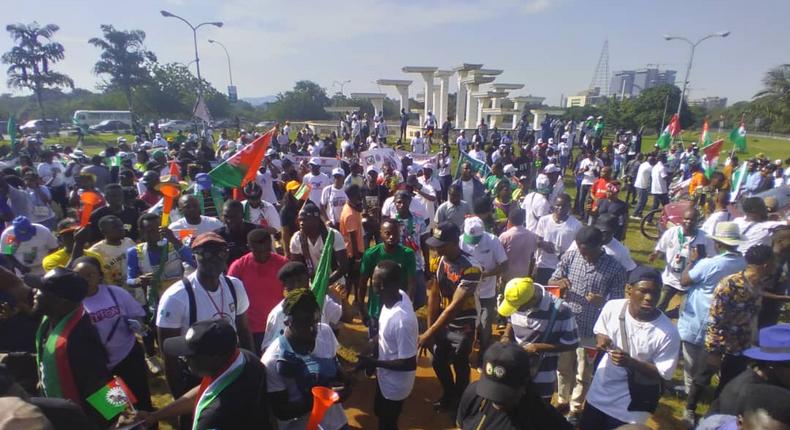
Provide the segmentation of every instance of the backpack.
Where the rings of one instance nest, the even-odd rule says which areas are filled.
[[[183,277],[182,282],[185,288],[188,297],[189,319],[189,326],[191,327],[197,320],[197,308],[195,296],[191,283],[187,277]],[[234,312],[236,312],[237,307],[237,295],[235,286],[229,278],[228,276],[224,275],[222,277],[228,285],[232,299]],[[234,315],[234,320],[236,316]]]

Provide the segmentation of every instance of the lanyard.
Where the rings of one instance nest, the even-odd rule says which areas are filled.
[[[217,314],[221,316],[224,315],[224,293],[222,289],[222,284],[221,280],[218,280],[218,288],[220,292],[220,298],[221,296],[220,304],[219,308],[216,303],[212,297],[209,291],[204,288],[203,289],[207,295],[213,306],[217,312]]]

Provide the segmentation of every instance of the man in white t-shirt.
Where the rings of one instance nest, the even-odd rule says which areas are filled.
[[[226,241],[216,233],[210,232],[199,235],[192,241],[191,246],[197,265],[196,271],[170,286],[163,294],[160,300],[156,320],[160,345],[167,338],[184,335],[189,327],[197,321],[223,319],[237,330],[240,347],[253,351],[252,337],[248,324],[246,313],[249,306],[249,301],[243,283],[237,278],[226,276],[228,251]],[[183,365],[176,357],[164,355],[167,380],[174,398],[178,397],[196,385],[194,378],[185,376]]]
[[[58,242],[49,229],[42,225],[30,222],[28,218],[23,216],[17,216],[12,222],[10,227],[6,228],[0,236],[0,240],[2,244],[2,253],[11,259],[10,264],[24,273],[28,273],[39,276],[45,275],[42,265],[43,258],[58,248]]]
[[[551,190],[549,178],[545,175],[541,174],[536,178],[536,187],[535,191],[528,193],[520,205],[525,212],[525,225],[527,229],[534,232],[540,218],[551,213],[551,205],[548,200]]]
[[[467,152],[469,143],[469,140],[466,138],[464,130],[461,130],[456,140],[456,144],[459,151],[460,152]]]
[[[535,229],[535,233],[539,238],[536,260],[536,268],[533,279],[543,285],[547,284],[557,265],[562,254],[567,251],[575,240],[576,232],[583,226],[576,218],[570,215],[571,198],[566,194],[562,194],[553,202],[552,213],[540,218]]]
[[[699,258],[711,257],[716,255],[715,245],[705,232],[698,228],[699,213],[696,208],[692,207],[684,211],[682,224],[671,228],[664,232],[657,243],[653,252],[649,256],[647,260],[651,263],[662,254],[665,258],[666,265],[662,275],[663,284],[661,297],[658,307],[661,311],[665,311],[675,294],[684,294],[689,288],[683,286],[680,281],[681,275],[689,262],[692,248],[696,250]]]
[[[178,201],[178,210],[183,217],[174,222],[169,225],[169,229],[175,232],[180,238],[191,237],[193,238],[200,234],[210,232],[223,227],[223,223],[217,218],[201,215],[200,204],[196,196],[191,194],[181,195]],[[185,231],[185,233],[177,233],[180,231]]]
[[[762,198],[758,197],[748,197],[742,201],[742,209],[745,215],[732,220],[738,225],[744,242],[738,248],[739,252],[745,255],[746,251],[753,246],[762,244],[767,245],[771,245],[771,235],[776,228],[786,224],[782,222],[772,221],[768,220],[768,214],[766,205]]]
[[[658,160],[651,170],[651,186],[650,191],[653,196],[653,210],[657,209],[661,206],[665,205],[669,203],[668,189],[668,185],[671,179],[670,173],[666,165],[666,156],[662,154],[658,156]]]
[[[344,187],[345,172],[339,167],[332,170],[333,184],[324,188],[321,195],[320,208],[323,216],[326,220],[327,226],[338,229],[340,221],[340,215],[344,205],[348,200]]]
[[[415,154],[427,154],[428,150],[425,139],[421,135],[419,131],[417,131],[414,138],[412,138],[411,143],[411,152]]]
[[[304,175],[302,179],[302,183],[310,186],[311,188],[309,200],[320,206],[320,200],[323,189],[333,183],[332,179],[320,170],[320,160],[316,157],[312,157],[309,162],[310,172]]]
[[[262,199],[261,189],[256,183],[252,182],[244,187],[243,191],[248,200],[242,201],[244,210],[243,215],[244,221],[249,222],[266,230],[270,234],[279,237],[282,226],[280,216],[275,206],[271,203]]]
[[[306,265],[311,276],[315,273],[321,256],[326,238],[333,236],[333,264],[335,268],[329,279],[330,285],[343,277],[347,263],[347,255],[345,247],[345,242],[341,233],[335,229],[324,225],[321,221],[319,208],[311,202],[306,202],[299,212],[297,221],[300,227],[291,238],[289,246],[291,260],[302,262]]]
[[[276,205],[277,201],[276,195],[273,188],[274,179],[280,171],[272,162],[268,151],[267,153],[267,157],[264,158],[262,166],[256,174],[255,181],[261,188],[262,192],[262,200],[269,202]]]
[[[463,252],[471,256],[471,258],[483,271],[475,294],[479,304],[477,317],[478,325],[478,337],[480,345],[480,350],[485,350],[490,343],[492,326],[496,315],[496,303],[497,277],[505,272],[507,268],[507,255],[503,246],[496,235],[486,232],[483,221],[476,216],[465,219],[463,233],[459,239],[459,246]]]
[[[412,390],[416,374],[416,364],[418,332],[418,321],[408,295],[400,289],[404,284],[403,270],[395,261],[385,260],[379,263],[374,270],[372,278],[372,288],[377,292],[383,306],[378,321],[378,350],[375,356],[359,355],[359,367],[363,367],[370,373],[375,370],[378,382],[376,396],[374,402],[374,412],[378,418],[378,429],[398,429],[398,420],[403,404]]]
[[[632,218],[641,219],[643,210],[646,205],[651,186],[652,168],[656,164],[656,160],[654,156],[649,156],[648,159],[639,165],[636,176],[634,180],[634,186],[637,196],[637,207],[636,205]]]
[[[670,381],[677,363],[680,346],[680,339],[677,329],[670,319],[656,308],[661,286],[661,279],[656,269],[639,267],[629,277],[630,295],[628,299],[611,300],[605,304],[594,326],[598,350],[604,355],[597,368],[586,398],[586,405],[579,424],[581,429],[609,429],[625,424],[644,424],[657,405],[661,380]],[[656,393],[655,404],[633,408],[629,385],[629,373],[640,373],[642,383],[653,382]]]
[[[576,209],[579,214],[584,214],[584,207],[590,190],[593,184],[597,179],[600,171],[603,166],[602,161],[596,157],[594,152],[589,151],[586,158],[580,161],[577,175],[583,175],[582,178],[580,191],[576,201]]]
[[[266,369],[266,388],[272,413],[277,418],[279,430],[302,430],[306,427],[313,404],[311,390],[314,386],[335,387],[345,383],[337,359],[337,349],[339,345],[330,327],[320,322],[320,308],[315,296],[309,289],[296,289],[287,294],[283,303],[286,329],[283,334],[277,337],[266,350],[261,359]],[[340,400],[329,407],[319,425],[321,430],[338,430],[347,427],[347,420],[342,405],[345,391],[339,390]]]

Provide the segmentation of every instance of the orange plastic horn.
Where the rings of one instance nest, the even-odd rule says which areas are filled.
[[[328,409],[340,399],[338,393],[329,388],[321,386],[316,386],[311,389],[313,396],[313,406],[306,429],[307,430],[317,430],[319,425]]]
[[[162,217],[161,224],[163,226],[167,226],[169,223],[169,216],[172,209],[173,203],[175,199],[179,196],[180,192],[180,188],[176,184],[168,183],[162,183],[159,187],[159,192],[164,196]]]
[[[80,199],[83,206],[80,218],[80,226],[84,227],[88,224],[91,214],[93,210],[101,201],[101,197],[98,193],[90,191],[86,191],[81,194]]]

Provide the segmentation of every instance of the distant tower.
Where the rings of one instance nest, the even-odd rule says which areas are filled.
[[[608,39],[605,41],[591,82],[589,88],[591,90],[597,87],[599,90],[599,95],[605,96],[609,96],[609,54]]]

